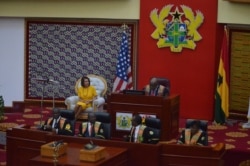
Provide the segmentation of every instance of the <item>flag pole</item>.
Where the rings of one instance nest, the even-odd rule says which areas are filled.
[[[122,39],[121,43],[120,48],[117,59],[116,74],[113,85],[112,92],[117,93],[119,93],[124,90],[129,89],[133,89],[132,74],[131,67],[131,63],[130,56],[131,58],[129,44],[129,40],[127,36],[126,29],[130,28],[125,24],[125,23],[121,25],[121,27],[123,30],[122,35]]]
[[[128,30],[128,27],[124,22],[121,26],[121,27],[124,31],[125,33],[127,28]]]
[[[221,47],[219,63],[218,69],[216,89],[215,96],[215,105],[214,120],[214,124],[221,124],[219,125],[225,124],[229,121],[227,119],[229,115],[229,89],[228,82],[229,84],[229,80],[228,58],[228,35],[227,28],[228,27],[224,26],[223,38]]]
[[[243,128],[250,128],[250,96],[249,98],[249,105],[247,117],[248,118],[248,122],[243,124],[242,127]]]

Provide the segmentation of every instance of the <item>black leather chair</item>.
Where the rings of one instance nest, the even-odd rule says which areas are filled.
[[[201,130],[205,131],[206,133],[207,131],[207,129],[208,121],[204,120],[199,120],[201,122],[200,126]],[[186,122],[186,126],[184,127],[189,128],[190,128],[191,123],[195,120],[197,120],[199,119],[187,119]]]
[[[169,96],[170,92],[170,80],[166,78],[158,77],[156,77],[159,84],[165,87],[163,94],[163,96]]]
[[[73,135],[75,135],[75,121],[76,123],[75,118],[75,114],[74,110],[62,109],[60,109],[60,113],[61,117],[63,117],[70,121],[73,131]]]
[[[208,143],[208,136],[207,131],[208,121],[206,120],[199,120],[200,121],[200,129],[204,131],[206,135],[206,144],[205,144],[207,147]],[[184,127],[189,128],[190,128],[191,124],[194,120],[198,120],[198,119],[187,119],[186,122],[186,126]]]
[[[163,94],[163,96],[169,96],[170,94],[170,80],[166,78],[159,77],[155,77],[160,85],[164,86],[165,88]],[[145,87],[142,89],[145,90]]]
[[[104,135],[105,139],[110,139],[111,137],[111,118],[109,113],[105,112],[95,112],[96,117],[96,121],[98,121],[102,123],[104,128]]]
[[[159,142],[161,134],[161,123],[160,119],[151,117],[147,117],[145,120],[145,125],[149,128],[148,143],[153,144],[155,144]]]

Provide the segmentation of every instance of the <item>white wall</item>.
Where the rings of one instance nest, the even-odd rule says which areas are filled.
[[[5,106],[12,106],[12,101],[23,101],[24,99],[24,42],[24,19],[18,18],[0,18],[0,78],[0,95],[4,95],[3,96],[5,102]]]
[[[218,0],[218,23],[236,24],[250,24],[249,14],[250,12],[250,3],[235,3],[229,2],[225,0]]]

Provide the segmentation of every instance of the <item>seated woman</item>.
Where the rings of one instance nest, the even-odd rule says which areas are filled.
[[[75,110],[75,118],[77,119],[79,114],[83,111],[87,109],[87,108],[91,108],[93,105],[93,99],[94,101],[97,97],[97,95],[95,87],[90,85],[90,80],[87,76],[81,78],[81,87],[78,89],[77,94],[79,98],[79,101],[78,101],[74,110]]]
[[[206,144],[206,133],[200,129],[201,123],[199,120],[195,120],[191,122],[190,127],[191,128],[187,128],[181,132],[181,134],[177,142],[177,144],[194,145],[205,146]]]

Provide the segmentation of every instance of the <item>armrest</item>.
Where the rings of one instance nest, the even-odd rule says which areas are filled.
[[[79,97],[77,96],[69,96],[71,97],[67,97],[65,101],[65,103],[67,106],[67,108],[72,110],[72,108],[73,110],[76,104],[79,99]]]
[[[95,100],[93,101],[95,102],[93,102],[96,107],[100,107],[101,106],[105,103],[105,99],[103,97],[99,97]]]

